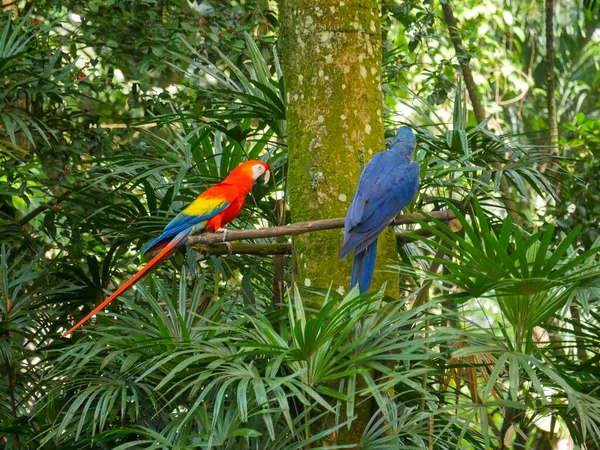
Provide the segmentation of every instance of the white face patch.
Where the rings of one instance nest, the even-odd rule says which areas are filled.
[[[252,175],[254,180],[257,180],[265,171],[265,167],[259,164],[255,164],[257,165],[252,166]]]
[[[256,181],[259,177],[263,176],[263,181],[265,184],[268,182],[270,175],[270,171],[266,170],[264,166],[260,164],[255,164],[257,165],[252,166],[252,175],[254,180]]]

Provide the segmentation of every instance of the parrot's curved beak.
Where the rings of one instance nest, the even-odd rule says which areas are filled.
[[[270,178],[270,171],[268,170],[266,170],[263,174],[256,179],[256,182],[262,182],[263,185],[267,185],[268,182]]]

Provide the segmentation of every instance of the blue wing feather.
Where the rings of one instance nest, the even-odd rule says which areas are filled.
[[[184,212],[180,213],[165,226],[162,234],[153,241],[145,248],[144,253],[145,254],[157,248],[162,244],[170,240],[184,230],[194,227],[198,228],[198,226],[202,227],[202,223],[213,217],[227,208],[230,204],[230,202],[225,202],[220,206],[206,214],[197,216],[185,214]]]
[[[388,164],[368,164],[362,174],[355,196],[347,214],[344,245],[340,253],[340,257],[344,257],[352,250],[361,251],[373,241],[400,211],[412,201],[418,189],[419,179],[419,165],[415,162],[408,164],[391,160]],[[381,157],[378,162],[393,158],[382,158],[389,155],[381,152]]]
[[[356,192],[347,214],[345,224],[345,228],[346,232],[361,223],[367,207],[367,201],[373,201],[374,199],[370,197],[371,183],[375,180],[380,173],[384,165],[380,164],[387,152],[376,154],[369,162],[361,175]]]

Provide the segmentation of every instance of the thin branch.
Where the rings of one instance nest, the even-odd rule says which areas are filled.
[[[514,97],[508,100],[502,100],[497,102],[497,104],[501,106],[505,106],[514,103],[519,102],[526,96],[529,91],[529,87],[525,88],[521,93]]]
[[[450,2],[442,2],[442,8],[448,29],[463,75],[464,80],[477,122],[480,123],[484,121],[487,115],[478,93],[477,86],[473,78],[472,72],[469,63],[469,58],[462,41]]]
[[[427,229],[422,228],[420,229],[411,231],[411,235],[406,234],[408,233],[398,232],[396,233],[396,237],[397,245],[400,246],[413,242],[417,239],[412,236],[414,235],[418,235],[422,237],[429,237],[433,235],[433,232]]]
[[[548,114],[548,125],[550,136],[550,147],[545,157],[540,171],[544,172],[549,165],[552,157],[558,155],[558,127],[556,111],[555,91],[554,70],[554,35],[553,30],[554,4],[554,0],[546,0],[545,6],[546,42],[546,56],[545,60],[546,66],[546,94]]]
[[[116,123],[104,124],[106,123],[98,124],[90,124],[89,128],[91,129],[95,128],[114,129],[137,128],[152,128],[158,126],[158,122],[149,122],[151,123],[139,124],[135,125],[124,123]]]
[[[228,230],[225,237],[223,233],[208,233],[201,235],[188,238],[188,244],[193,246],[199,244],[212,244],[250,239],[265,238],[281,236],[291,236],[318,231],[344,228],[345,218],[336,218],[334,219],[328,219],[304,222],[300,222],[283,226],[260,229],[238,230]],[[415,218],[422,220],[428,220],[426,216],[416,213],[409,215],[398,215],[390,225],[397,225],[415,223]],[[451,220],[455,218],[453,211],[434,211],[427,214],[438,220]]]
[[[474,114],[477,122],[479,124],[485,121],[487,115],[478,93],[477,86],[473,78],[472,72],[469,63],[470,58],[463,44],[450,0],[446,0],[442,5],[445,20],[448,26],[448,30],[462,71],[465,83],[473,109]],[[514,223],[519,223],[520,218],[515,208],[510,189],[506,176],[503,173],[500,179],[500,188],[502,195],[502,200],[506,208]],[[500,162],[493,162],[492,165],[496,170],[502,170],[503,166]]]
[[[43,203],[28,214],[19,220],[18,223],[20,226],[24,226],[26,224],[38,215],[47,209],[51,209],[53,207],[62,200],[71,194],[72,191],[69,190],[47,203]]]
[[[429,299],[430,288],[432,284],[432,280],[430,279],[421,286],[413,303],[412,308],[418,307],[419,306]],[[431,263],[428,271],[433,274],[437,273],[442,264],[441,261],[446,258],[446,253],[440,249],[437,251],[435,256]],[[457,220],[451,220],[448,227],[454,232],[460,231],[462,228],[462,224]],[[444,242],[442,244],[445,248],[449,248],[448,244]]]

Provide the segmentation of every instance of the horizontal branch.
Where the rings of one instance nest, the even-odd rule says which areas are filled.
[[[228,230],[225,237],[222,233],[208,233],[201,235],[188,237],[188,243],[193,246],[201,244],[207,245],[249,239],[256,239],[283,236],[293,236],[306,233],[334,229],[344,228],[345,218],[337,218],[335,219],[328,219],[305,222],[300,222],[283,226],[260,229],[236,230]],[[390,225],[397,225],[415,223],[415,218],[427,221],[427,217],[417,213],[408,215],[398,215]],[[455,218],[453,211],[445,210],[447,211],[434,211],[427,214],[438,220],[445,220],[449,221]]]
[[[236,242],[232,244],[221,242],[213,244],[194,244],[193,246],[196,251],[206,254],[211,255],[248,254],[265,256],[270,255],[290,255],[292,251],[292,244],[280,243],[262,243],[258,244],[250,243],[242,243]],[[401,246],[415,241],[417,239],[412,235],[418,235],[422,237],[428,237],[433,235],[433,232],[427,229],[419,229],[411,232],[411,234],[399,232],[396,233],[397,246]],[[449,225],[453,231],[461,230],[460,223],[456,224],[457,220],[452,220]]]
[[[418,239],[406,233],[398,232],[396,234],[396,241],[398,246],[400,246],[413,242]],[[431,231],[427,229],[419,229],[417,230],[411,231],[411,234],[416,235],[423,237],[429,237],[433,235]]]
[[[194,244],[193,247],[196,251],[206,254],[215,255],[242,254],[249,254],[266,256],[269,255],[287,255],[291,254],[291,244],[281,243],[273,243],[257,244],[236,242],[232,244],[222,243],[208,244]]]

